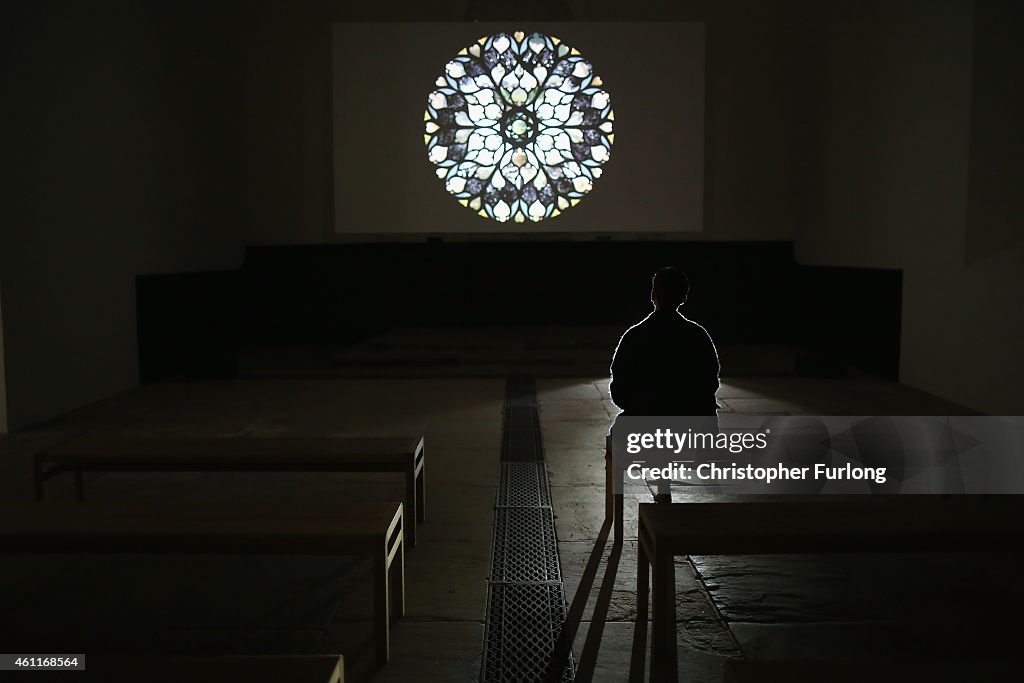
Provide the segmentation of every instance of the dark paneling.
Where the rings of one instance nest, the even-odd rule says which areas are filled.
[[[649,276],[659,266],[673,264],[685,268],[693,282],[688,312],[722,338],[739,339],[755,334],[765,342],[787,338],[785,326],[777,323],[778,312],[760,293],[767,287],[789,291],[796,271],[789,244],[609,242],[453,243],[329,245],[305,247],[260,247],[248,249],[244,270],[252,335],[280,342],[344,342],[379,329],[400,326],[539,324],[561,325],[622,324],[642,318],[649,308]]]
[[[243,272],[246,298],[246,340],[259,344],[345,344],[394,327],[501,325],[627,325],[649,312],[649,277],[660,265],[676,265],[685,269],[693,285],[685,313],[707,327],[718,343],[790,344],[819,353],[835,366],[853,364],[894,378],[898,356],[901,277],[897,271],[800,267],[794,262],[791,243],[631,242],[450,243],[439,241],[424,243],[363,244],[249,248]]]
[[[241,280],[237,270],[138,276],[136,280],[139,363],[140,381],[144,383],[171,378],[212,378],[229,377],[235,374],[241,324],[240,317],[242,299],[239,287]]]
[[[896,380],[898,375],[902,288],[902,270],[799,266],[790,301],[793,310],[793,341],[798,347],[816,351],[818,356],[807,360],[826,366],[797,368],[817,374],[851,365]]]
[[[143,382],[170,377],[218,377],[233,374],[239,345],[345,345],[393,328],[501,325],[607,325],[624,328],[649,312],[649,277],[660,265],[677,265],[688,271],[692,290],[684,312],[707,328],[718,344],[786,344],[807,352],[798,356],[798,372],[843,373],[851,365],[894,378],[897,372],[902,278],[899,271],[799,266],[794,262],[791,243],[591,242],[435,243],[360,244],[249,248],[242,271],[143,276],[138,278],[138,307],[140,370]]]

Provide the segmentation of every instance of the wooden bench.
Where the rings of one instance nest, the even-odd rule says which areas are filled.
[[[178,471],[340,472],[395,472],[404,474],[406,486],[405,497],[406,508],[417,522],[425,521],[425,454],[423,437],[261,437],[239,436],[210,437],[166,436],[138,436],[107,434],[87,434],[76,437],[36,454],[34,462],[34,487],[37,501],[45,499],[45,482],[63,471],[75,473],[76,498],[83,501],[85,494],[84,473],[98,471],[167,472]],[[410,545],[416,544],[416,524],[412,523],[407,531]]]
[[[85,669],[77,671],[33,671],[31,675],[21,679],[33,683],[66,683],[70,680],[76,683],[236,683],[240,681],[247,683],[344,683],[344,666],[343,657],[332,655],[292,656],[218,656],[186,657],[85,655]]]
[[[646,622],[648,605],[649,567],[652,575],[651,681],[675,681],[677,677],[674,556],[684,555],[859,552],[1020,551],[1024,546],[1024,503],[1015,496],[906,496],[865,496],[857,500],[831,500],[826,496],[806,501],[786,501],[759,503],[716,503],[640,504],[638,526],[637,620]]]
[[[616,493],[616,474],[614,468],[612,436],[608,435],[606,439],[606,475],[605,518],[611,523],[614,533],[615,544],[622,545],[624,538],[624,496],[622,492]]]
[[[962,683],[966,681],[979,681],[992,682],[1019,680],[1023,661],[988,659],[922,659],[831,661],[766,661],[728,660],[723,667],[723,683],[862,683],[866,681],[873,683],[904,683],[920,681],[930,683]]]
[[[70,553],[146,552],[169,553],[219,553],[358,555],[371,557],[373,562],[375,648],[378,662],[385,663],[390,657],[390,622],[405,614],[404,575],[403,506],[401,502],[313,505],[120,503],[0,503],[0,547],[5,552]]]

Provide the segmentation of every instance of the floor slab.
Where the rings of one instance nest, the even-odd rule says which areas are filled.
[[[395,661],[381,671],[371,662],[359,670],[360,655],[372,652],[372,613],[369,563],[301,557],[130,557],[113,563],[108,556],[25,557],[19,566],[8,558],[0,569],[7,586],[24,586],[25,592],[6,592],[0,603],[6,616],[20,609],[41,619],[18,621],[25,637],[68,637],[68,647],[88,632],[96,646],[181,653],[237,652],[344,653],[353,680],[407,680],[417,670],[417,680],[473,681],[478,676],[491,530],[502,434],[503,379],[394,379],[262,380],[153,384],[64,416],[42,430],[0,438],[0,467],[7,476],[0,483],[0,498],[30,498],[32,453],[82,431],[119,431],[138,434],[271,435],[388,435],[412,433],[426,434],[428,520],[419,526],[420,543],[406,552],[407,615],[393,629]],[[291,500],[403,500],[403,477],[386,474],[162,473],[88,476],[89,497],[112,500],[242,500],[284,504]],[[57,477],[49,488],[53,498],[70,498],[73,477]],[[57,601],[48,611],[19,597],[42,591]],[[47,615],[63,614],[58,624]]]

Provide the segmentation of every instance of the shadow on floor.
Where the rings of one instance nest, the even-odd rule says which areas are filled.
[[[607,617],[616,575],[623,547],[621,542],[616,542],[612,547],[594,610],[591,622],[580,657],[577,669],[576,681],[587,683],[593,680],[595,667]]]
[[[571,656],[571,649],[587,606],[611,529],[611,520],[606,518],[599,532],[566,617],[543,680],[553,683],[559,682]],[[575,680],[579,683],[590,683],[594,678],[596,664],[608,615],[623,547],[621,539],[617,539],[612,545],[580,656],[576,666]],[[634,634],[633,651],[630,670],[630,681],[643,681],[646,645],[646,614],[638,622]]]
[[[571,649],[589,597],[596,576],[611,527],[611,519],[606,519],[598,534],[572,603],[569,609],[546,672],[544,680],[553,683],[561,680],[561,676],[571,657]]]

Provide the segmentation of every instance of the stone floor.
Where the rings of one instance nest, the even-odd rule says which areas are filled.
[[[478,678],[493,509],[498,469],[505,382],[498,380],[384,380],[295,380],[170,383],[147,386],[78,411],[41,428],[0,438],[0,494],[9,500],[30,498],[30,453],[77,432],[114,430],[154,434],[356,434],[424,433],[427,446],[428,521],[420,526],[419,544],[407,553],[407,616],[393,626],[393,660],[378,672],[372,664],[369,566],[313,557],[3,555],[0,578],[11,589],[0,592],[0,640],[5,646],[82,652],[271,653],[344,653],[350,681],[470,681]],[[180,474],[111,474],[91,477],[87,483],[90,499],[118,499],[286,501],[290,499],[401,500],[404,483],[399,475]],[[58,477],[47,491],[54,498],[70,498],[72,482]]]
[[[1019,629],[1000,626],[1005,616],[1024,608],[1024,592],[1017,579],[1024,564],[1020,555],[926,555],[748,556],[676,558],[679,680],[706,683],[722,681],[722,661],[733,656],[760,659],[854,659],[872,656],[900,657],[942,654],[993,656],[1015,652]],[[602,536],[605,433],[616,411],[608,396],[608,380],[558,379],[538,380],[540,416],[567,596],[571,596],[570,622],[576,633],[577,681],[631,681],[644,664],[645,641],[634,639],[636,572],[636,501],[650,502],[650,492],[626,492],[624,547],[619,552]],[[751,415],[781,414],[892,415],[962,414],[961,408],[891,382],[863,376],[836,380],[793,377],[725,379],[719,392],[723,420]],[[674,488],[675,502],[708,497]]]
[[[428,521],[420,527],[420,544],[407,554],[407,617],[394,626],[393,662],[379,670],[369,661],[370,613],[367,566],[315,557],[4,555],[0,561],[0,639],[9,649],[103,652],[206,652],[344,653],[352,681],[476,681],[479,673],[492,516],[501,441],[504,382],[498,378],[414,378],[263,379],[155,384],[106,400],[32,430],[0,438],[0,496],[9,500],[30,498],[30,453],[78,432],[112,430],[156,434],[352,434],[425,433],[428,452]],[[722,662],[731,657],[855,656],[867,652],[915,652],[927,646],[1009,648],[1014,629],[994,628],[993,611],[1020,614],[1020,596],[1009,589],[1021,566],[1020,558],[942,557],[798,557],[678,558],[678,612],[681,681],[719,682]],[[602,542],[604,435],[615,410],[607,395],[607,380],[592,377],[537,379],[541,426],[555,512],[579,680],[623,681],[636,672],[645,652],[634,636],[636,501],[649,499],[643,490],[633,492],[626,509],[626,542],[620,550]],[[197,500],[392,499],[401,497],[401,479],[384,475],[97,475],[88,482],[92,498]],[[777,376],[726,379],[720,393],[724,412],[738,414],[948,414],[959,409],[924,394],[869,377],[818,379]],[[51,490],[55,499],[71,496],[71,481],[55,480]],[[914,630],[930,624],[927,638]]]

